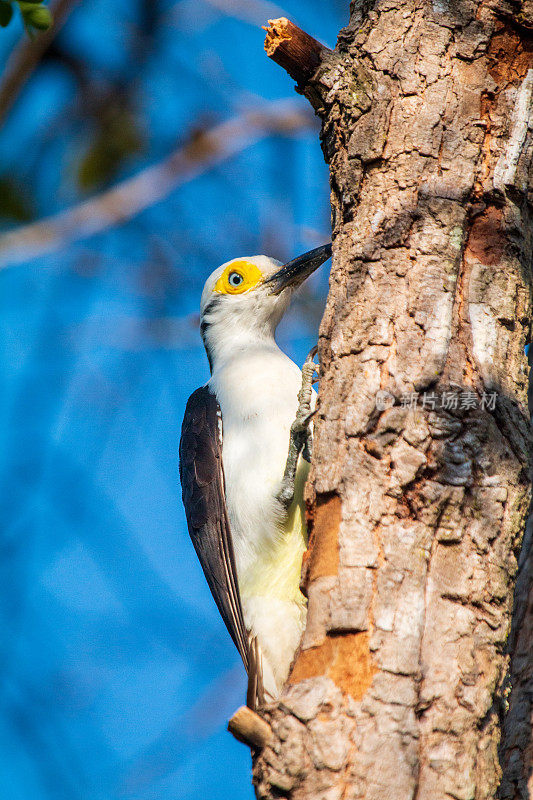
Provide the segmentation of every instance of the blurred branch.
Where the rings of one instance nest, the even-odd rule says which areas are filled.
[[[262,25],[265,19],[272,17],[286,16],[286,12],[279,6],[269,0],[203,0],[204,5],[214,8],[226,15],[240,21],[257,27]],[[183,7],[193,6],[196,10],[197,6],[195,0],[178,0],[166,14],[170,16],[175,16]]]
[[[49,29],[41,33],[33,39],[23,39],[19,47],[14,50],[7,63],[0,86],[0,123],[4,120],[20,92],[38,64],[49,46],[61,28],[70,12],[79,0],[58,0],[52,5],[53,23]]]
[[[233,118],[207,131],[195,131],[186,144],[173,152],[168,158],[81,204],[35,223],[23,226],[0,235],[0,268],[27,261],[59,249],[70,243],[103,231],[124,222],[167,197],[172,191],[273,133],[292,134],[312,125],[314,117],[297,101],[281,99]]]
[[[284,17],[286,14],[281,7],[267,0],[226,0],[205,0],[208,4],[218,9],[228,15],[250,24],[255,25],[261,25],[264,19],[272,17]]]

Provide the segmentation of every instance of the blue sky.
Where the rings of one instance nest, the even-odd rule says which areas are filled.
[[[0,407],[2,415],[0,457],[2,548],[0,736],[0,789],[9,800],[158,800],[252,798],[249,752],[224,730],[229,716],[244,701],[245,677],[238,656],[217,613],[186,532],[180,496],[177,455],[181,419],[188,395],[209,377],[198,331],[198,303],[203,282],[212,269],[229,258],[263,252],[284,260],[329,239],[328,179],[315,128],[292,135],[272,135],[176,189],[141,214],[88,238],[77,238],[27,262],[0,260]],[[142,148],[121,163],[110,183],[118,183],[166,157],[198,127],[206,127],[277,99],[295,97],[290,79],[264,56],[261,24],[279,10],[331,47],[348,14],[344,3],[288,2],[281,7],[265,2],[160,2],[153,36],[143,45],[139,2],[80,2],[60,34],[60,51],[82,64],[94,91],[124,91],[142,137]],[[79,187],[78,164],[94,138],[94,123],[81,102],[80,85],[62,62],[49,58],[33,75],[0,130],[1,177],[13,180],[29,199],[35,220],[52,216],[106,189]],[[314,341],[327,287],[327,269],[314,276],[280,328],[279,343],[300,363]],[[5,62],[23,35],[15,24],[0,32],[0,56]],[[4,231],[15,224],[4,219]]]

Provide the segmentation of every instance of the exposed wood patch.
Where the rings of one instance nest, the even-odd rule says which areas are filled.
[[[339,566],[339,547],[338,536],[341,520],[341,499],[337,494],[317,495],[315,506],[314,515],[310,529],[310,534],[308,550],[304,556],[304,561],[307,583],[321,577],[337,575]]]
[[[262,26],[266,33],[264,48],[268,56],[272,57],[278,48],[282,46],[285,41],[290,41],[296,26],[284,17],[268,20],[268,26]]]
[[[510,25],[506,24],[492,37],[488,50],[489,64],[489,73],[498,84],[508,85],[510,84],[517,85],[524,79],[529,68],[533,67],[533,40],[522,37]]]
[[[336,658],[330,670],[329,674],[332,679],[342,690],[351,695],[357,700],[362,698],[371,684],[373,676],[377,671],[377,667],[373,664],[370,652],[368,633],[363,631],[355,633],[338,636],[333,639],[336,646]]]
[[[486,265],[493,265],[499,263],[502,257],[506,240],[502,226],[503,210],[494,206],[489,206],[484,212],[474,219],[465,248],[465,257],[475,259]]]
[[[364,631],[337,635],[329,634],[323,644],[300,652],[295,663],[289,679],[289,683],[296,683],[309,677],[327,676],[344,692],[350,695],[356,700],[361,700],[372,683],[372,679],[377,670],[372,661],[369,645],[368,633]]]

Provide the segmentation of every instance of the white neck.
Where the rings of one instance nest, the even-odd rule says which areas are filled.
[[[252,327],[244,332],[240,326],[230,326],[221,331],[209,331],[205,337],[206,350],[210,359],[213,373],[221,369],[232,360],[265,351],[280,351],[274,337],[274,329]]]
[[[231,309],[221,300],[215,302],[204,314],[201,327],[204,344],[213,372],[234,358],[260,351],[280,351],[275,341],[275,331],[288,303],[278,303],[267,315],[260,305],[253,307],[233,303]]]

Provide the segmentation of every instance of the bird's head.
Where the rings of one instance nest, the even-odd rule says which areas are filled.
[[[283,265],[278,261],[263,255],[234,259],[222,265],[211,274],[204,285],[201,301],[201,332],[211,366],[218,356],[263,340],[272,338],[276,328],[287,308],[294,290],[331,255],[331,244],[327,244],[304,254]]]

